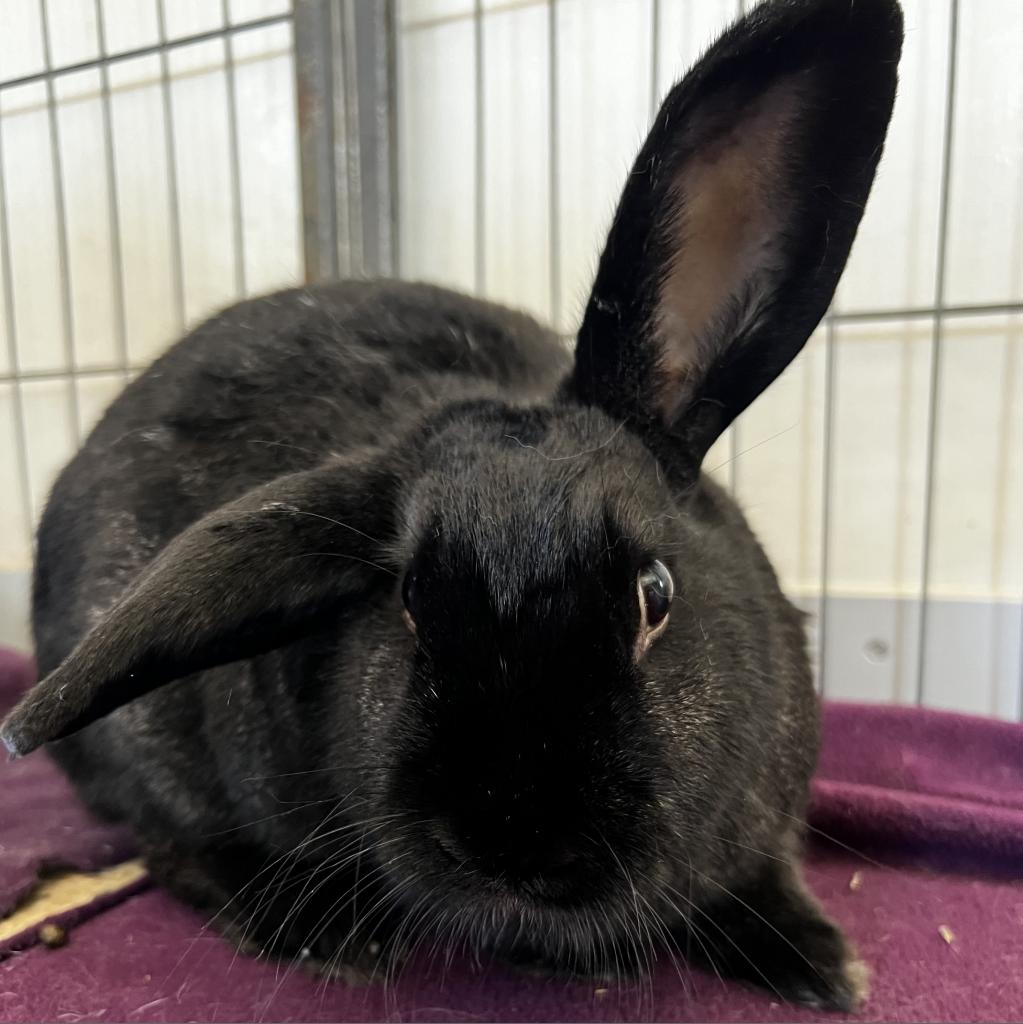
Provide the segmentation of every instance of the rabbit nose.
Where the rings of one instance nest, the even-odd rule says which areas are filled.
[[[537,879],[562,880],[570,877],[579,861],[578,855],[563,842],[551,841],[526,845],[517,844],[503,849],[495,849],[481,859],[481,863],[493,873],[522,881]]]
[[[578,853],[564,843],[555,842],[531,851],[519,859],[520,864],[532,874],[547,875],[560,875],[570,872],[578,863],[580,859]]]

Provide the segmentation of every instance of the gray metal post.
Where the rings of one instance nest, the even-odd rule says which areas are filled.
[[[295,7],[295,44],[305,264],[305,278],[310,281],[349,276],[389,276],[397,273],[396,132],[396,91],[395,0],[365,3],[354,0],[297,0]]]

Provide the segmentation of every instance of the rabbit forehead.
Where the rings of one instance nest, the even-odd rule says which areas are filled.
[[[640,519],[647,506],[663,504],[668,492],[653,454],[624,424],[593,408],[571,406],[521,408],[496,406],[448,424],[427,447],[423,470],[409,496],[404,511],[405,540],[413,547],[431,528],[458,525],[467,517],[494,520],[499,512],[520,520],[524,517],[598,522],[604,510],[619,510],[626,521],[635,511]]]
[[[665,524],[673,507],[672,497],[650,452],[621,424],[591,409],[509,411],[507,415],[459,425],[439,441],[429,467],[413,490],[406,508],[403,552],[409,562],[426,552],[456,576],[471,571],[483,577],[492,598],[503,607],[516,605],[539,586],[552,586],[608,562],[609,547],[653,551],[664,543]]]

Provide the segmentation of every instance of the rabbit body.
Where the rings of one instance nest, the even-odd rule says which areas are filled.
[[[58,480],[40,525],[32,618],[42,679],[0,727],[0,737],[15,756],[47,743],[96,811],[131,824],[155,877],[244,946],[346,972],[395,964],[429,934],[554,970],[603,977],[646,967],[662,949],[810,1005],[850,1010],[864,997],[864,974],[850,946],[802,884],[799,863],[802,822],[818,745],[818,712],[801,621],[735,502],[700,470],[711,444],[793,359],[823,316],[844,266],[873,180],[894,100],[903,24],[896,0],[768,0],[732,26],[667,97],[625,185],[572,353],[530,317],[430,286],[382,281],[313,286],[240,303],[199,327],[125,389]]]
[[[33,619],[41,672],[57,667],[157,553],[196,519],[266,482],[350,451],[372,450],[419,427],[433,412],[463,401],[494,400],[524,409],[551,401],[570,363],[558,337],[523,315],[429,286],[378,282],[312,286],[242,303],[209,320],[160,359],[116,401],[56,483],[40,528]],[[245,885],[280,880],[266,866],[315,837],[304,869],[329,874],[337,844],[316,845],[318,833],[360,825],[367,804],[379,814],[369,749],[387,758],[398,701],[410,641],[395,612],[394,576],[380,571],[374,593],[316,633],[259,657],[212,668],[135,700],[51,748],[95,811],[133,826],[157,877],[241,937],[290,956],[298,952],[276,935],[283,922],[272,914],[257,928],[233,902]],[[715,663],[708,685],[749,679],[726,715],[709,704],[691,716],[688,729],[703,731],[701,769],[717,777],[686,821],[702,820],[700,836],[687,835],[686,856],[716,886],[732,887],[767,857],[788,857],[798,847],[798,830],[817,747],[817,713],[800,615],[783,596],[766,557],[731,497],[703,475],[688,502],[685,543],[702,549],[701,559],[688,559],[694,605],[689,633],[700,630],[700,659]],[[344,875],[309,907],[310,920],[291,929],[304,950],[310,944],[327,960],[352,928],[352,914],[318,938],[319,918],[350,882]],[[712,907],[718,901],[715,889],[678,871],[669,882]],[[665,645],[659,660],[686,662]],[[281,897],[283,918],[293,911],[287,888]],[[674,685],[660,699],[678,700]]]

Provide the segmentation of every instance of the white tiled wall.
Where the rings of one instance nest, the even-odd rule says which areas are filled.
[[[889,309],[886,320],[821,328],[796,362],[713,450],[708,464],[735,492],[769,549],[789,590],[815,613],[828,694],[886,699],[922,699],[933,704],[1016,716],[1020,711],[1020,607],[1023,573],[1023,315],[949,316],[943,324],[935,417],[929,554],[925,563],[933,320],[901,312],[935,305],[952,0],[903,0],[908,24],[900,94],[878,180],[835,305],[840,313]],[[287,22],[234,34],[230,54],[220,38],[87,70],[54,79],[55,121],[43,81],[0,90],[0,134],[8,250],[12,311],[0,287],[0,639],[23,639],[30,528],[54,474],[124,380],[123,367],[144,365],[188,324],[235,297],[292,282],[300,276],[299,198],[291,26]],[[738,0],[483,0],[481,89],[478,93],[473,0],[400,0],[398,129],[401,273],[472,290],[518,305],[573,331],[620,187],[658,99],[740,7]],[[1023,5],[1015,0],[960,0],[944,305],[1023,303]],[[33,74],[46,65],[39,0],[3,0],[0,81]],[[51,64],[91,61],[101,51],[93,0],[47,0]],[[158,0],[103,0],[103,40],[109,54],[153,45],[162,31]],[[215,0],[163,0],[163,29],[172,40],[220,29],[225,5]],[[229,0],[234,23],[288,12],[289,0]],[[919,620],[926,565],[928,604],[924,631]],[[238,188],[232,178],[232,142],[237,143]],[[236,135],[228,101],[233,80]]]

